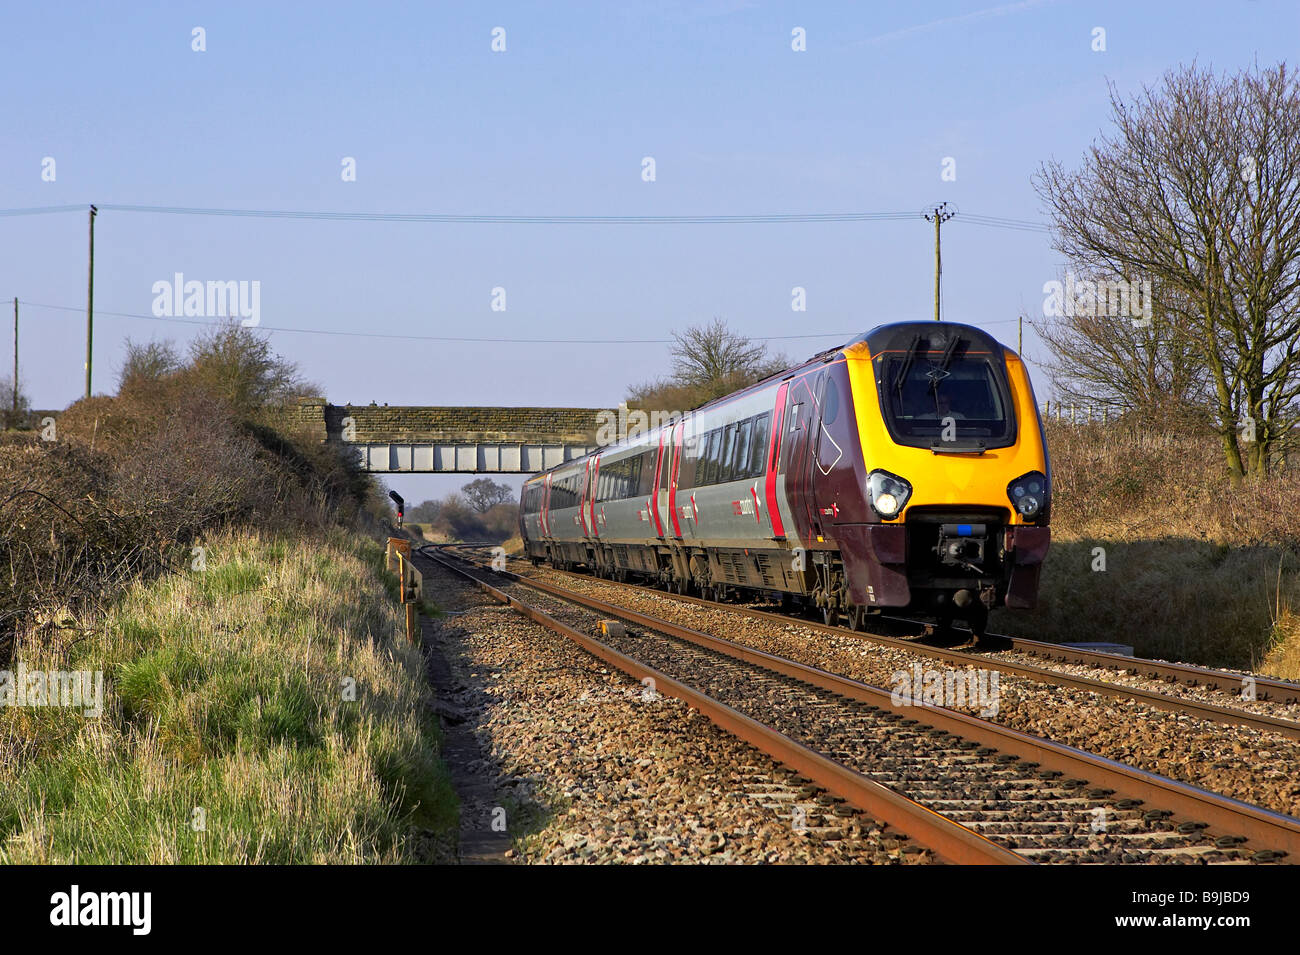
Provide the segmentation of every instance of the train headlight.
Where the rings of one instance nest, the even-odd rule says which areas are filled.
[[[1046,476],[1036,471],[1032,471],[1010,482],[1007,489],[1008,496],[1016,511],[1027,521],[1036,521],[1045,515],[1049,501],[1049,488]]]
[[[905,506],[912,492],[912,486],[901,477],[882,470],[876,470],[871,472],[868,478],[868,487],[869,499],[873,508],[880,517],[887,520],[897,517]]]

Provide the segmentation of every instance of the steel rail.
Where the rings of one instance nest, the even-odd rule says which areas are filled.
[[[1154,678],[1228,691],[1242,689],[1244,680],[1248,678],[1254,681],[1257,700],[1287,703],[1300,703],[1300,683],[1250,674],[1241,674],[1179,663],[1127,656],[1101,651],[1062,646],[1032,639],[993,634],[987,634],[990,638],[1007,641],[1011,649],[1060,661],[1126,671]]]
[[[519,583],[610,616],[617,617],[831,691],[915,719],[930,726],[988,745],[1056,771],[1079,776],[1130,798],[1157,801],[1160,808],[1170,810],[1177,821],[1204,823],[1211,834],[1243,837],[1265,848],[1283,851],[1292,859],[1300,858],[1300,820],[1062,744],[1005,727],[974,716],[919,701],[894,703],[890,691],[767,653],[511,572],[485,569]],[[964,667],[976,662],[968,655],[957,654]]]
[[[1048,684],[1067,687],[1117,698],[1128,698],[1167,711],[1188,714],[1219,723],[1244,726],[1260,731],[1277,733],[1293,739],[1300,739],[1300,721],[1254,713],[1244,710],[1067,673],[1026,663],[1018,663],[991,656],[933,646],[911,640],[865,631],[855,631],[801,618],[748,607],[739,607],[688,595],[676,594],[637,584],[616,581],[548,567],[551,571],[620,588],[648,593],[709,608],[788,625],[792,623],[818,632],[870,641],[878,645],[920,654],[952,664],[965,666],[977,661],[988,669]],[[1185,665],[1185,670],[1223,676],[1224,686],[1241,687],[1241,676]],[[1104,656],[1127,662],[1129,670],[1138,662],[1161,667],[1184,666],[1087,651],[1079,651],[1094,656]],[[1300,686],[1262,677],[1257,679],[1257,686],[1288,686],[1300,691]],[[1037,641],[1027,641],[1051,648],[1055,646]],[[1212,685],[1206,677],[1201,685]]]
[[[593,655],[639,680],[653,679],[655,690],[685,701],[725,731],[756,748],[859,809],[917,839],[936,853],[943,861],[959,864],[1033,864],[1030,860],[835,761],[732,708],[624,654],[500,590],[442,556],[421,550],[420,554],[472,582],[492,598],[508,606],[529,619],[569,639]]]

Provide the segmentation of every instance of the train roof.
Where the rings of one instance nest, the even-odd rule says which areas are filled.
[[[943,351],[954,336],[965,339],[978,348],[987,350],[992,354],[1001,354],[1003,346],[989,333],[974,326],[951,322],[919,321],[904,321],[879,326],[840,348],[847,349],[856,344],[865,343],[867,350],[873,355],[888,351],[904,350],[910,348],[917,335],[921,335],[927,351]]]

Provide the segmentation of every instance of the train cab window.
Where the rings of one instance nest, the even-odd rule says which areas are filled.
[[[880,357],[877,378],[886,423],[895,440],[909,446],[931,447],[944,440],[945,427],[951,423],[955,440],[962,442],[977,441],[987,448],[1007,447],[1015,441],[1015,422],[1004,367],[985,353],[968,355],[958,346],[944,351],[896,353]]]

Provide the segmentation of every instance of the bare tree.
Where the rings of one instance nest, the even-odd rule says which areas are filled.
[[[785,368],[788,360],[782,355],[768,356],[766,346],[731,330],[723,318],[715,317],[710,324],[690,327],[683,332],[673,332],[674,343],[669,351],[674,360],[672,372],[668,378],[631,387],[628,402],[644,408],[685,411],[749,385]]]
[[[427,500],[409,509],[407,513],[407,521],[414,523],[433,523],[438,517],[442,507],[442,500]]]
[[[765,347],[731,330],[723,319],[716,317],[709,325],[691,327],[681,333],[673,332],[675,343],[670,350],[674,359],[673,376],[678,383],[690,385],[705,385],[737,375],[751,375],[762,367],[765,356]]]
[[[1198,343],[1184,326],[1157,305],[1148,317],[1118,315],[1087,309],[1052,312],[1049,299],[1044,302],[1044,318],[1027,320],[1051,349],[1052,357],[1044,363],[1060,400],[1106,409],[1110,416],[1134,415],[1137,419],[1154,427],[1196,423],[1203,426],[1212,408],[1208,379]],[[1092,279],[1095,285],[1106,281]]]
[[[217,395],[244,417],[252,416],[269,406],[320,389],[301,380],[296,364],[276,355],[268,341],[233,320],[213,327],[200,335],[190,345],[189,366],[183,371],[195,384]]]
[[[0,428],[17,428],[23,426],[27,420],[30,410],[29,398],[24,393],[20,384],[7,377],[0,379]]]
[[[1112,274],[1149,279],[1163,296],[1162,309],[1196,347],[1207,374],[1214,422],[1233,479],[1266,475],[1274,451],[1300,418],[1296,399],[1300,392],[1300,85],[1284,65],[1221,78],[1192,66],[1172,71],[1129,104],[1111,87],[1114,131],[1093,145],[1078,171],[1068,171],[1058,162],[1044,164],[1034,182],[1054,221],[1056,248],[1077,263]]]
[[[486,512],[496,505],[509,501],[513,496],[513,492],[509,485],[495,482],[488,478],[478,478],[464,485],[460,492],[474,510],[481,514]]]
[[[125,343],[126,355],[118,377],[118,394],[157,383],[181,369],[183,363],[175,346],[169,341],[142,343],[133,342],[128,338]]]

